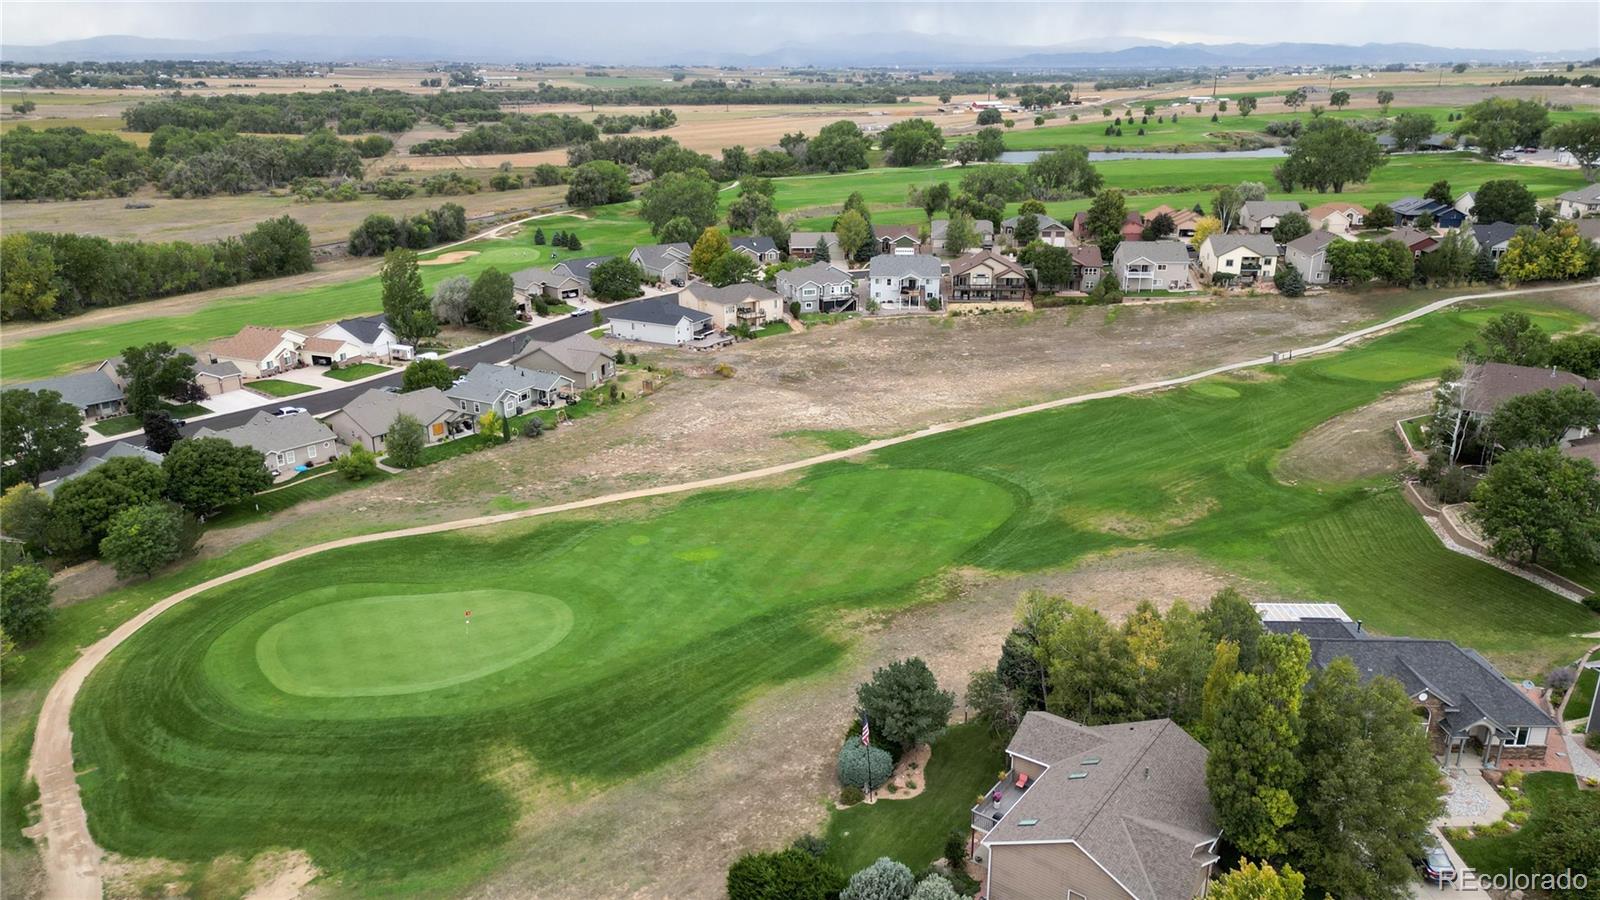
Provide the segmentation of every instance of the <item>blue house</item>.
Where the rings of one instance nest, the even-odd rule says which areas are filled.
[[[1413,225],[1417,219],[1426,213],[1431,215],[1437,227],[1449,229],[1459,228],[1466,220],[1466,214],[1452,206],[1432,199],[1409,197],[1394,201],[1390,206],[1396,217],[1397,224]]]

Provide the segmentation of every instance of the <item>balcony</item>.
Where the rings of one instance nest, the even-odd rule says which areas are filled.
[[[989,790],[982,801],[973,807],[971,811],[973,828],[985,833],[992,830],[1026,793],[1028,789],[1016,787],[1017,772],[1008,772],[1005,779],[997,784]]]

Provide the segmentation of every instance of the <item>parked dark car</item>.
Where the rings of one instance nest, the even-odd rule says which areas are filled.
[[[1419,867],[1423,878],[1428,881],[1441,884],[1456,881],[1457,873],[1452,862],[1443,847],[1436,843],[1424,846],[1423,859]]]

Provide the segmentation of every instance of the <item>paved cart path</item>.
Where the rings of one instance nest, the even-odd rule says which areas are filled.
[[[403,537],[440,533],[574,511],[638,499],[679,494],[747,482],[796,471],[932,436],[1034,413],[1104,399],[1180,386],[1213,376],[1273,363],[1271,355],[1222,365],[1192,374],[1058,399],[968,419],[932,425],[921,430],[799,460],[712,478],[603,495],[549,506],[338,539],[288,552],[206,581],[157,601],[91,646],[65,670],[46,697],[38,719],[29,769],[40,790],[40,821],[27,834],[42,842],[41,853],[47,873],[47,896],[56,900],[78,900],[102,897],[101,849],[92,841],[73,766],[70,712],[79,691],[92,670],[123,642],[164,611],[196,595],[298,559],[335,549]],[[1280,353],[1280,360],[1324,353],[1460,303],[1571,289],[1577,285],[1565,285],[1471,294],[1438,300],[1385,321],[1341,335],[1319,344]]]

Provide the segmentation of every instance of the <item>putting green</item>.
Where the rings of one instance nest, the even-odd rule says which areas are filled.
[[[295,613],[270,626],[256,641],[256,664],[276,688],[290,694],[307,697],[383,696],[428,691],[473,680],[527,660],[557,645],[571,630],[574,616],[566,604],[551,596],[506,590],[475,590],[445,593],[367,596],[323,602]],[[471,610],[471,625],[464,614]],[[326,588],[311,593],[327,594]]]

